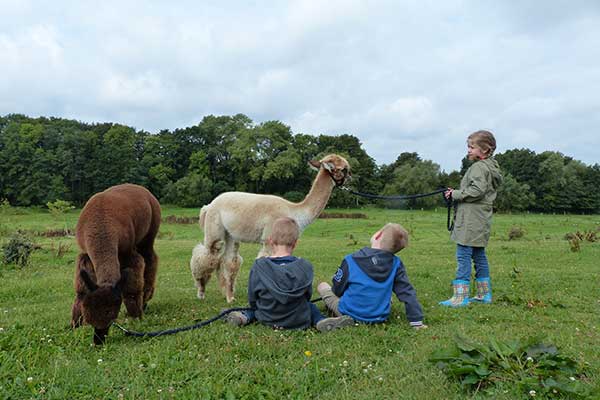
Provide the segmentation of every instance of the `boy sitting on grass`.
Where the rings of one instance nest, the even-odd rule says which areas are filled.
[[[306,260],[293,256],[292,253],[297,243],[299,232],[298,226],[292,218],[280,218],[274,221],[267,243],[271,249],[271,256],[256,259],[250,271],[248,286],[248,300],[251,310],[247,311],[235,311],[228,314],[226,318],[229,323],[236,326],[246,325],[256,320],[273,328],[294,329],[304,329],[315,325],[324,317],[315,305],[311,303],[313,276],[313,265]]]
[[[405,303],[406,315],[411,326],[418,329],[427,327],[423,322],[423,313],[422,308],[417,299],[415,290],[409,281],[402,261],[395,254],[408,245],[408,232],[398,224],[388,223],[371,237],[370,247],[365,247],[345,257],[332,280],[333,287],[324,282],[320,282],[317,289],[329,311],[337,317],[326,318],[318,322],[316,326],[319,331],[325,332],[351,325],[356,321],[368,323],[378,323],[386,321],[389,317],[391,306],[391,295],[393,290],[399,300]]]

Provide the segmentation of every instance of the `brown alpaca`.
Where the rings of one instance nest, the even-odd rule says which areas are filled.
[[[296,221],[301,232],[318,216],[325,207],[335,186],[343,185],[351,177],[350,166],[346,159],[336,154],[329,154],[319,161],[311,161],[310,166],[319,171],[308,194],[301,203],[294,203],[277,196],[239,192],[224,192],[200,210],[199,223],[204,232],[204,242],[195,246],[190,263],[192,274],[196,282],[198,299],[204,299],[206,285],[213,271],[217,270],[219,275],[219,284],[228,303],[233,302],[236,277],[243,261],[239,253],[240,242],[263,243],[257,258],[270,254],[265,244],[273,221],[281,217],[287,217]]]
[[[102,344],[113,321],[117,318],[123,301],[129,315],[136,318],[142,316],[144,308],[154,294],[158,258],[152,247],[159,229],[161,215],[160,204],[148,190],[140,186],[131,184],[123,184],[108,189],[91,197],[81,211],[76,230],[76,239],[81,251],[77,259],[74,283],[76,296],[72,309],[71,325],[74,329],[84,323],[94,326],[94,344]]]

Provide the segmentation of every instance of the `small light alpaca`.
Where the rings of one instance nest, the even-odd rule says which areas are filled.
[[[236,278],[243,260],[239,253],[240,242],[263,243],[257,257],[267,256],[269,250],[265,243],[274,220],[281,217],[288,217],[294,219],[302,232],[321,212],[325,208],[334,187],[343,185],[351,177],[350,166],[346,159],[336,154],[329,154],[319,161],[310,161],[309,165],[319,171],[308,194],[301,203],[294,203],[277,196],[239,192],[230,192],[222,193],[200,211],[199,223],[204,232],[204,242],[195,246],[190,263],[192,274],[196,282],[198,299],[204,299],[206,286],[214,269],[218,271],[220,287],[228,303],[234,302],[234,291]]]
[[[76,230],[76,239],[81,251],[77,259],[74,283],[76,296],[72,309],[71,325],[74,329],[85,323],[94,326],[94,344],[103,344],[113,320],[117,318],[122,302],[124,302],[129,315],[135,318],[141,317],[144,309],[154,292],[158,258],[153,248],[155,239],[158,232],[161,218],[160,204],[148,190],[140,186],[131,184],[123,184],[108,189],[91,197],[81,211]]]

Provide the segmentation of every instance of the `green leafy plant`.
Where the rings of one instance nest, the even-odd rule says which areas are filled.
[[[454,345],[448,348],[439,349],[433,352],[429,359],[450,377],[456,379],[467,389],[477,391],[488,388],[499,382],[507,382],[516,385],[523,393],[532,397],[543,398],[585,398],[589,393],[589,388],[581,382],[583,373],[577,362],[571,358],[560,354],[557,348],[553,345],[544,344],[540,338],[535,337],[522,341],[517,340],[504,342],[491,337],[488,344],[480,344],[471,339],[461,335],[457,335],[454,340]]]
[[[30,255],[35,247],[34,243],[24,233],[17,231],[12,236],[8,242],[3,247],[3,261],[7,264],[15,264],[23,267],[28,264]]]
[[[60,200],[60,199],[53,202],[46,203],[47,206],[50,212],[55,218],[59,218],[65,214],[69,211],[75,208],[69,201]],[[65,225],[64,229],[65,233],[69,232],[67,225],[66,218],[64,221]]]

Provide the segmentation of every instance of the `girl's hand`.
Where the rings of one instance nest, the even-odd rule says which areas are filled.
[[[450,199],[452,196],[453,189],[452,188],[448,188],[444,193],[444,195],[446,199]]]

